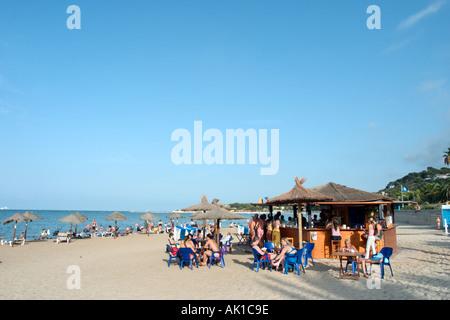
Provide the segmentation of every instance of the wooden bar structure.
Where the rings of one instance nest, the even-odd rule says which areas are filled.
[[[280,234],[282,238],[287,237],[292,238],[296,247],[300,247],[303,243],[308,242],[315,243],[315,247],[312,253],[313,258],[331,258],[331,230],[325,228],[325,224],[335,217],[339,218],[341,239],[340,246],[344,246],[345,239],[350,239],[351,243],[357,248],[359,252],[365,252],[366,246],[366,239],[362,237],[367,227],[368,222],[371,217],[378,219],[383,228],[383,236],[382,240],[376,242],[377,252],[384,247],[392,247],[395,253],[397,249],[396,227],[394,223],[394,199],[386,197],[381,195],[347,187],[330,182],[330,183],[319,187],[308,189],[321,194],[334,200],[307,202],[300,202],[292,203],[294,216],[297,221],[297,227],[284,227],[280,228]],[[311,220],[311,212],[314,207],[320,208],[320,216],[324,223],[312,227]],[[269,200],[265,203],[256,205],[269,206],[269,211],[273,213],[273,206],[282,204],[287,206],[289,202],[277,203],[278,196]],[[302,225],[301,212],[302,207],[306,207],[306,225]]]
[[[302,236],[302,241],[307,242],[315,243],[315,247],[312,253],[313,258],[331,258],[331,231],[324,228],[315,228],[311,229],[303,229]],[[341,229],[340,231],[342,239],[340,244],[343,248],[345,239],[350,239],[352,244],[357,248],[359,252],[365,252],[366,246],[366,240],[361,236],[364,234],[364,230],[360,229],[356,229]],[[397,249],[396,232],[396,227],[394,226],[387,228],[383,228],[384,235],[382,240],[379,243],[379,250],[383,247],[392,247],[396,253]],[[291,237],[294,239],[294,243],[298,243],[298,228],[292,228],[286,227],[280,229],[281,237]]]

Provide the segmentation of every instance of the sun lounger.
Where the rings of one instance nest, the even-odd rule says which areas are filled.
[[[13,241],[9,239],[4,239],[6,240],[2,239],[1,242],[2,245],[9,243],[10,245],[11,247],[12,245],[12,243]]]
[[[58,233],[56,241],[58,245],[60,241],[61,242],[66,241],[68,244],[70,240],[70,239],[67,233]]]
[[[13,245],[13,242],[16,243],[23,245],[25,244],[25,239],[19,239],[15,238],[17,239],[11,240],[10,239],[4,240],[2,238],[1,243],[3,245],[7,243],[11,246]]]

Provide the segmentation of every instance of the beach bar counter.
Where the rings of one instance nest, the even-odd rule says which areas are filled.
[[[377,253],[382,247],[392,247],[395,253],[397,249],[396,227],[394,223],[394,199],[377,194],[347,187],[330,182],[329,184],[310,189],[334,200],[297,203],[283,203],[283,205],[292,205],[294,220],[298,222],[296,226],[285,225],[280,228],[280,236],[293,239],[293,244],[298,247],[300,236],[303,242],[308,242],[316,244],[312,253],[313,258],[332,258],[331,229],[326,229],[326,225],[332,218],[337,217],[340,222],[340,229],[341,239],[339,247],[344,247],[345,239],[349,239],[359,252],[365,252],[367,239],[363,237],[370,217],[374,217],[382,225],[383,234],[382,239],[376,242]],[[268,200],[265,204],[255,204],[269,207],[269,215],[273,214],[273,210],[280,198],[276,197]],[[298,215],[298,211],[302,212],[307,216]],[[298,220],[299,216],[304,218]],[[300,225],[301,231],[297,226]],[[311,214],[314,209],[315,213]],[[296,177],[297,186],[298,181]]]

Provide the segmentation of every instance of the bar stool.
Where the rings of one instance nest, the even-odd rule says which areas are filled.
[[[331,240],[331,250],[330,254],[333,259],[335,258],[332,254],[335,252],[339,252],[340,248],[340,245],[341,241],[339,240]]]

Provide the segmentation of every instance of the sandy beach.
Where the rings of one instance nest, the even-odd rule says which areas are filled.
[[[180,270],[177,263],[167,266],[168,256],[164,249],[168,238],[167,234],[152,235],[134,234],[127,237],[82,239],[67,243],[56,244],[53,240],[30,242],[12,248],[8,245],[0,246],[0,299],[80,299],[84,300],[103,299],[162,299],[212,300],[219,299],[231,300],[330,299],[422,299],[429,300],[449,298],[450,276],[450,237],[431,227],[400,225],[397,230],[399,251],[392,257],[393,279],[387,269],[385,278],[379,284],[379,288],[373,288],[363,276],[357,280],[339,279],[339,260],[322,259],[316,260],[315,266],[308,264],[305,274],[284,274],[261,269],[258,273],[251,270],[253,259],[246,246],[238,246],[235,240],[232,253],[225,256],[226,267],[222,269],[218,266]],[[80,289],[69,289],[66,282],[73,274],[67,272],[70,265],[80,270]],[[373,266],[374,277],[378,277],[380,270],[378,266]],[[225,234],[229,231],[234,234],[235,229],[221,229]],[[369,280],[373,285],[376,280]]]

